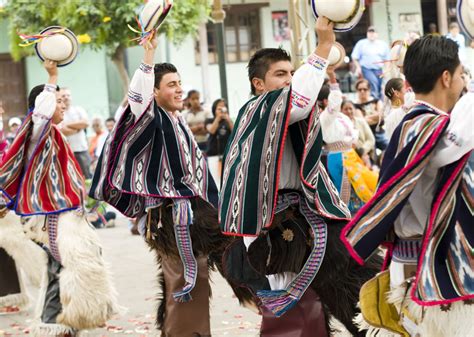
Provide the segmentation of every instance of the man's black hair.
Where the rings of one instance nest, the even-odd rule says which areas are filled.
[[[330,92],[330,88],[329,84],[323,84],[318,94],[317,101],[318,105],[321,109],[325,109],[326,107],[326,103],[325,105],[324,100],[327,100],[329,96]]]
[[[158,63],[160,64],[155,64],[154,69],[155,80],[154,85],[155,88],[159,88],[163,76],[169,73],[176,73],[178,72],[176,68],[173,64],[167,63]]]
[[[110,117],[106,119],[105,122],[105,123],[111,121],[115,123],[115,121],[114,117]]]
[[[433,90],[437,81],[446,69],[452,76],[460,63],[458,52],[458,47],[457,43],[444,37],[438,36],[428,35],[414,41],[408,48],[403,65],[403,69],[406,79],[413,89],[414,93],[420,93],[427,94]]]
[[[248,64],[248,75],[251,86],[251,93],[256,96],[256,91],[254,86],[252,83],[252,78],[258,78],[263,80],[271,65],[272,64],[281,61],[287,61],[291,62],[291,57],[284,49],[280,48],[264,48],[257,51],[251,58]]]
[[[29,111],[33,110],[35,106],[35,101],[37,96],[42,92],[43,92],[45,85],[43,84],[39,85],[38,85],[31,89],[31,90],[28,96],[28,107]],[[56,86],[56,91],[60,91],[60,87],[58,86]]]

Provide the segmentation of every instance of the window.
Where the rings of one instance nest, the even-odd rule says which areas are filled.
[[[226,13],[226,17],[224,23],[224,34],[226,53],[226,62],[247,62],[256,51],[261,48],[260,19],[259,9],[269,4],[243,4],[241,5],[235,5],[223,6]],[[207,30],[209,57],[209,63],[218,63],[217,42],[214,23],[210,22],[206,26]],[[196,51],[196,63],[200,64],[199,44],[197,40],[195,49]]]

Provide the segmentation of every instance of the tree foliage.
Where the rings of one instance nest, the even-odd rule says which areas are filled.
[[[127,47],[136,44],[132,39],[137,36],[126,25],[137,27],[135,19],[141,6],[145,2],[141,0],[40,0],[36,1],[14,0],[9,0],[0,14],[9,20],[10,28],[11,53],[14,58],[18,59],[32,52],[32,48],[22,48],[17,45],[20,41],[17,33],[32,34],[37,33],[47,26],[58,25],[67,27],[83,39],[91,49],[105,48],[108,54],[112,57]],[[165,32],[173,43],[179,44],[189,35],[197,34],[199,23],[206,19],[209,13],[210,5],[208,0],[175,0],[174,7],[159,32]]]

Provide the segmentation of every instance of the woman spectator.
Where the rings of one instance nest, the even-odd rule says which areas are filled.
[[[212,117],[211,113],[203,108],[200,102],[200,93],[196,90],[190,90],[186,98],[189,102],[189,109],[184,112],[185,119],[189,126],[199,147],[203,152],[207,152],[207,142],[209,134],[205,126],[205,122],[207,119]]]
[[[356,149],[361,149],[362,156],[370,153],[374,150],[375,146],[375,138],[371,131],[370,127],[364,118],[354,116],[356,112],[354,104],[350,101],[344,101],[341,106],[342,113],[349,117],[358,133],[358,138],[356,144]]]
[[[388,143],[383,130],[380,126],[381,126],[383,119],[382,111],[383,109],[382,102],[372,96],[370,92],[370,84],[366,79],[362,79],[356,82],[356,86],[357,96],[354,105],[358,111],[360,117],[364,117],[369,125],[376,140],[376,148],[383,150],[385,149]]]
[[[385,129],[387,138],[390,139],[394,131],[403,119],[406,113],[413,103],[414,99],[414,93],[410,90],[406,90],[404,82],[401,78],[393,78],[387,82],[384,93],[388,100],[385,110]]]
[[[213,102],[212,109],[213,118],[206,120],[206,128],[209,133],[208,146],[208,151],[207,151],[209,167],[217,186],[220,186],[220,181],[222,158],[228,139],[233,129],[233,123],[229,115],[226,101],[223,99],[218,99]]]

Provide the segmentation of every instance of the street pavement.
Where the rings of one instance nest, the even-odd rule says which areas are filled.
[[[80,337],[107,337],[118,336],[159,337],[161,333],[155,328],[156,302],[155,297],[160,292],[156,279],[156,267],[153,254],[149,250],[141,237],[131,235],[125,218],[119,218],[116,227],[98,230],[104,247],[105,258],[110,265],[119,297],[120,304],[127,309],[125,313],[110,320],[105,328],[81,332]],[[242,336],[251,337],[258,336],[260,317],[255,313],[247,309],[240,307],[238,301],[225,281],[218,273],[213,273],[212,278],[211,325],[213,337],[230,336]],[[28,326],[32,319],[34,304],[29,309],[19,314],[0,315],[0,336],[28,336]],[[37,289],[27,286],[33,298],[36,298]],[[342,333],[337,336],[349,336]]]

